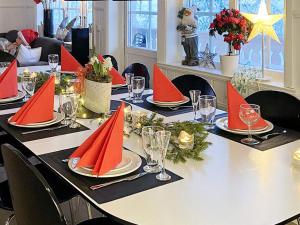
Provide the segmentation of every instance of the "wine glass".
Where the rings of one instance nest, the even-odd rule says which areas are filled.
[[[145,87],[145,78],[140,76],[136,76],[132,77],[132,85],[133,99],[133,103],[143,103],[142,97]]]
[[[209,129],[213,129],[214,127],[214,121],[216,109],[216,97],[211,95],[201,95],[199,99],[199,110],[202,121],[203,124],[204,122],[204,128],[208,130]]]
[[[259,120],[260,116],[260,106],[255,104],[241,104],[240,107],[239,116],[242,121],[248,126],[248,137],[241,140],[242,143],[249,145],[255,145],[259,143],[259,141],[255,139],[252,138],[251,131],[251,126],[252,126]]]
[[[166,181],[171,179],[171,177],[170,175],[166,173],[165,166],[165,159],[167,152],[171,135],[171,133],[172,132],[163,130],[164,131],[158,131],[156,132],[156,136],[157,146],[160,154],[161,164],[161,170],[160,174],[156,175],[156,179],[160,180],[161,181]]]
[[[201,94],[201,91],[199,90],[190,90],[189,92],[192,104],[194,115],[194,120],[196,120],[197,112],[199,104],[199,98]]]
[[[157,126],[146,126],[142,128],[142,136],[143,148],[145,152],[147,165],[143,167],[144,171],[150,173],[156,173],[160,172],[160,169],[158,164],[157,155],[156,155],[158,151],[157,150],[157,143],[155,135],[155,132],[165,130],[161,127]]]
[[[127,96],[126,100],[130,100],[132,99],[131,95],[132,97],[132,85],[131,81],[132,83],[132,77],[133,79],[134,75],[133,73],[125,73],[126,82],[128,89],[128,98]]]
[[[25,94],[25,101],[29,99],[34,93],[35,92],[36,80],[36,75],[37,74],[33,73],[29,75],[25,74],[23,74],[21,81],[22,85],[22,89]]]
[[[59,58],[58,54],[49,54],[48,57],[48,62],[51,69],[51,72],[56,72],[57,66],[58,66]]]

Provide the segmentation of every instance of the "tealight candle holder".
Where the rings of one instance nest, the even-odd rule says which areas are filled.
[[[298,166],[296,167],[300,167],[300,149],[298,150],[293,153],[292,160],[293,165]]]
[[[178,137],[179,148],[189,150],[193,149],[194,145],[194,134],[190,134],[185,131],[181,131]]]
[[[124,108],[124,114],[125,120],[126,122],[130,122],[132,119],[132,109],[130,105]]]
[[[145,116],[147,116],[147,112],[143,111],[133,111],[131,112],[132,126],[134,128],[139,128],[137,129],[141,128],[141,119]]]

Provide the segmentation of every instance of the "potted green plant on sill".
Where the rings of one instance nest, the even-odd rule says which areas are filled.
[[[221,70],[223,75],[232,76],[237,71],[239,62],[239,54],[236,54],[235,51],[240,51],[242,45],[247,43],[247,41],[251,28],[251,23],[236,9],[224,9],[218,14],[216,16],[212,23],[210,24],[209,33],[210,36],[215,36],[216,33],[223,36],[225,41],[228,45],[228,55],[220,55]]]
[[[83,101],[83,105],[88,109],[96,113],[105,113],[109,112],[110,108],[111,93],[112,85],[112,78],[110,74],[110,71],[112,68],[111,58],[107,58],[101,62],[95,55],[80,73],[78,77],[84,77],[84,86]]]

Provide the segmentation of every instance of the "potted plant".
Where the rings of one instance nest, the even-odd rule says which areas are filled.
[[[83,96],[83,105],[88,109],[96,113],[105,113],[109,112],[110,108],[111,93],[112,85],[112,80],[111,76],[109,72],[112,68],[112,63],[109,57],[102,61],[101,61],[95,56],[91,58],[90,62],[86,65],[84,69],[80,70],[78,76],[84,79]]]
[[[216,33],[224,36],[224,42],[228,43],[228,55],[220,55],[221,70],[223,75],[227,75],[232,76],[238,68],[239,59],[239,55],[234,53],[236,51],[240,51],[242,45],[246,43],[249,35],[249,29],[251,25],[241,13],[236,9],[224,9],[218,14],[216,14],[216,17],[210,25],[209,30],[209,35],[214,37]]]

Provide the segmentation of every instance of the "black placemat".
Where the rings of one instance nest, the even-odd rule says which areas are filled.
[[[284,130],[288,131],[284,134],[272,137],[267,140],[259,140],[258,138],[254,137],[256,139],[260,141],[260,143],[256,145],[251,146],[249,146],[258,150],[265,151],[285,144],[296,141],[296,140],[300,139],[300,132],[284,128],[274,125],[274,129],[270,132],[258,135],[258,136],[262,136],[266,135],[270,133],[278,132],[282,132]],[[220,136],[231,140],[242,144],[241,139],[246,137],[246,135],[239,135],[224,131],[215,126],[215,128],[211,130],[209,130],[209,132]],[[216,119],[221,118],[227,116],[227,113],[225,113],[217,116],[216,115]]]
[[[126,85],[125,87],[116,88],[112,88],[112,95],[114,95],[128,93],[128,89]]]
[[[4,110],[16,108],[19,108],[25,104],[25,101],[22,100],[20,101],[11,102],[7,103],[1,103],[0,106],[0,110]]]
[[[88,130],[90,129],[82,125],[81,124],[79,128],[73,129],[66,127],[59,129],[51,131],[43,131],[35,133],[29,134],[22,134],[22,132],[31,131],[39,129],[44,129],[42,128],[35,128],[37,129],[25,128],[15,127],[11,125],[9,125],[7,121],[9,117],[10,117],[14,114],[7,114],[5,115],[1,115],[0,118],[0,127],[12,136],[22,142],[24,142],[36,140],[44,138],[52,137],[67,134]],[[56,124],[52,126],[48,126],[50,127],[48,128],[58,126],[61,124]]]
[[[142,108],[159,114],[168,117],[178,115],[186,113],[192,112],[192,107],[189,107],[188,102],[187,104],[181,105],[184,107],[178,107],[180,108],[176,110],[172,110],[171,108],[167,108],[159,107],[146,101],[146,98],[152,94],[147,94],[149,95],[145,95],[141,98],[143,99],[143,103],[134,103],[131,101],[124,99],[122,99],[122,100],[134,105],[138,106]],[[172,107],[172,108],[176,108],[177,107]],[[188,107],[186,107],[187,105]]]
[[[75,148],[72,149],[64,150],[52,153],[45,154],[40,156],[40,158],[74,185],[79,188],[98,203],[100,204],[118,199],[141,192],[157,187],[168,184],[183,179],[183,178],[169,171],[166,172],[172,177],[171,180],[165,182],[159,181],[155,178],[156,174],[148,174],[142,177],[132,181],[128,182],[122,182],[93,191],[88,187],[94,185],[111,181],[123,177],[111,178],[95,178],[85,177],[77,174],[71,171],[68,167],[67,163],[62,162],[62,160],[68,158],[73,152]],[[143,167],[146,163],[145,159],[142,158],[142,166],[136,171],[131,174],[126,175],[125,177],[135,174],[143,172]]]

